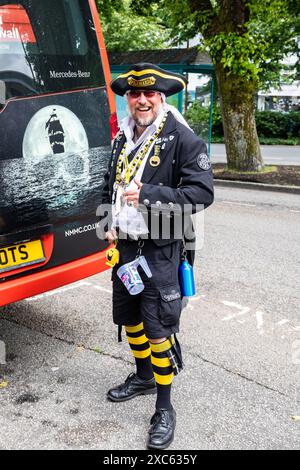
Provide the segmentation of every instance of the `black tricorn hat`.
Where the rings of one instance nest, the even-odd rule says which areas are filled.
[[[126,73],[119,75],[116,79],[112,81],[111,86],[113,92],[123,97],[127,91],[140,89],[143,90],[152,90],[164,93],[166,96],[170,96],[179,92],[186,88],[187,83],[186,78],[182,75],[167,71],[151,63],[137,63],[139,64],[132,65]]]

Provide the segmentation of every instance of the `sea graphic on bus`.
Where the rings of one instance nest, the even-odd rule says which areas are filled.
[[[2,220],[5,226],[2,230],[7,232],[40,223],[64,224],[88,218],[95,219],[96,210],[101,200],[103,180],[111,152],[110,131],[108,120],[103,118],[109,113],[104,89],[94,89],[80,92],[10,101],[0,117],[0,233]]]

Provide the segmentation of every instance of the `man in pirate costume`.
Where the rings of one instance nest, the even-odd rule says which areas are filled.
[[[180,207],[184,212],[185,204],[191,205],[195,213],[197,204],[205,208],[212,204],[214,195],[212,170],[205,143],[194,134],[180,113],[166,103],[166,97],[182,91],[186,86],[185,77],[162,69],[152,64],[140,63],[132,66],[128,72],[121,75],[112,82],[111,87],[115,93],[127,99],[129,116],[121,123],[120,131],[114,142],[111,161],[105,179],[102,203],[112,203],[113,224],[105,236],[110,243],[116,242],[120,255],[119,263],[112,270],[113,292],[113,321],[120,326],[125,326],[126,333],[136,364],[136,373],[130,374],[123,384],[108,390],[108,399],[115,402],[122,402],[138,396],[157,393],[156,410],[152,418],[147,445],[149,449],[165,449],[173,442],[176,420],[176,414],[171,402],[171,387],[174,376],[182,369],[181,350],[177,339],[182,303],[178,272],[182,253],[182,238],[175,237],[172,229],[167,239],[160,233],[154,238],[145,217],[145,211],[159,218],[166,217],[170,220],[175,219],[175,208]],[[132,261],[141,254],[146,258],[152,273],[152,279],[140,273],[146,288],[136,296],[131,296],[117,275],[117,268]]]

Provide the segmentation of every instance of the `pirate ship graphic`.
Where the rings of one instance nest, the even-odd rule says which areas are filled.
[[[45,129],[48,130],[48,134],[49,140],[52,150],[54,154],[61,154],[65,152],[65,134],[64,129],[58,117],[55,109],[53,109],[52,113],[49,119],[46,124]]]

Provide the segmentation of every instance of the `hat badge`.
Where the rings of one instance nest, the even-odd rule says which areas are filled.
[[[153,76],[138,80],[132,77],[132,76],[130,77],[129,77],[127,81],[130,86],[138,88],[149,87],[155,85],[157,80]]]

